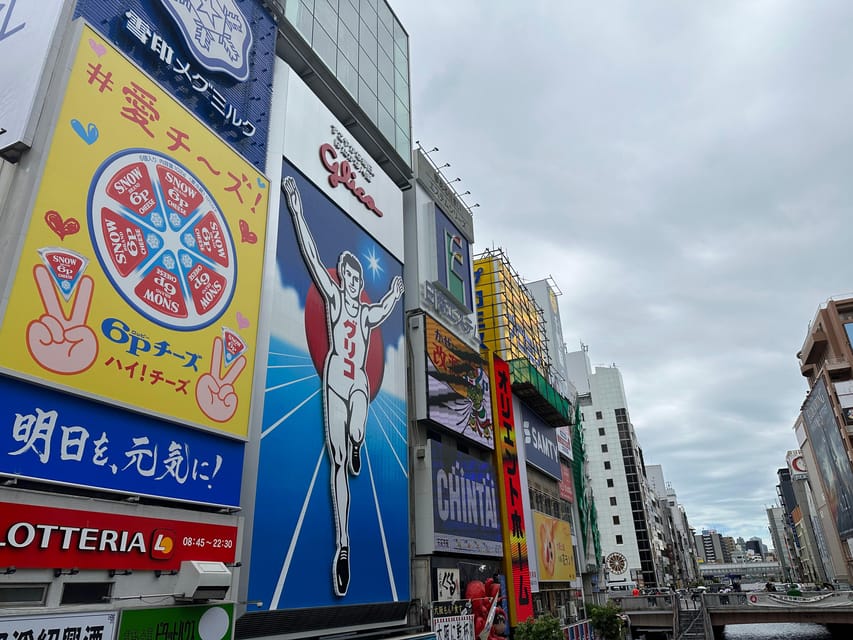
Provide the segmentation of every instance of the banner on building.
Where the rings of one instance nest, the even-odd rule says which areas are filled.
[[[514,626],[533,615],[533,609],[527,548],[527,534],[521,498],[521,487],[517,446],[518,432],[515,425],[510,374],[508,364],[494,355],[491,364],[492,396],[494,407],[493,414],[497,422],[496,437],[497,443],[496,454],[501,473],[500,496],[502,504],[502,519],[504,542],[504,560],[508,584],[508,597],[510,625]]]
[[[446,428],[489,448],[494,448],[494,430],[490,397],[490,385],[487,366],[480,354],[466,345],[439,323],[427,315],[425,323],[425,347],[427,358],[427,403],[429,419]]]
[[[454,601],[437,601],[432,603],[432,610],[431,629],[435,634],[436,640],[475,640],[474,633],[474,615],[472,611],[470,600],[458,600]]]
[[[240,441],[181,426],[14,379],[0,376],[0,474],[135,495],[234,507],[239,507],[244,444]]]
[[[549,426],[531,409],[523,403],[519,403],[520,410],[519,421],[523,437],[524,455],[529,463],[546,474],[557,480],[561,479],[561,468],[555,429]]]
[[[432,468],[434,538],[436,551],[497,556],[503,555],[503,548],[496,485],[495,467],[490,463],[457,451],[434,440],[429,440]]]
[[[573,456],[571,438],[571,427],[567,426],[556,428],[556,436],[558,452],[569,460],[573,460]]]
[[[575,499],[574,489],[573,472],[571,468],[561,462],[561,477],[559,485],[559,493],[561,499],[574,503]]]
[[[576,575],[573,553],[571,527],[569,523],[533,510],[533,522],[535,533],[539,571],[538,577],[540,582],[567,582],[575,579]]]
[[[263,258],[268,186],[266,179],[222,142],[95,31],[78,23],[79,41],[61,109],[23,243],[0,334],[0,368],[10,374],[156,416],[242,438],[247,438]]]

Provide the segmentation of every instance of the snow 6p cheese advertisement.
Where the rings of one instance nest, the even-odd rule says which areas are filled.
[[[264,178],[89,27],[84,25],[33,209],[0,335],[0,368],[15,375],[47,381],[70,391],[243,438],[247,433],[266,218],[268,184]]]

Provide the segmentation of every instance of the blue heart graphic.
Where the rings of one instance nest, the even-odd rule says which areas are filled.
[[[70,122],[72,128],[81,138],[84,141],[89,145],[93,144],[97,140],[99,133],[97,126],[92,122],[85,126],[77,119],[72,119]]]
[[[264,189],[266,188],[266,183],[259,178],[257,178],[257,183],[259,188]]]

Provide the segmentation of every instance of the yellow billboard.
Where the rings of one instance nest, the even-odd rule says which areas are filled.
[[[532,511],[538,560],[539,578],[540,582],[557,581],[564,582],[574,580],[576,576],[573,553],[571,530],[570,523],[552,517],[537,511]]]
[[[269,182],[91,28],[83,27],[24,239],[0,334],[0,371],[157,416],[243,438],[247,437],[262,271]]]
[[[497,353],[505,362],[525,358],[544,376],[548,375],[550,363],[547,351],[546,336],[542,311],[531,294],[500,251],[489,251],[474,261],[475,294],[478,329],[481,341],[481,347]]]

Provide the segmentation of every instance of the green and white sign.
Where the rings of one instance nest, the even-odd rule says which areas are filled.
[[[122,610],[117,640],[232,640],[233,630],[233,602],[224,604],[137,609]]]

